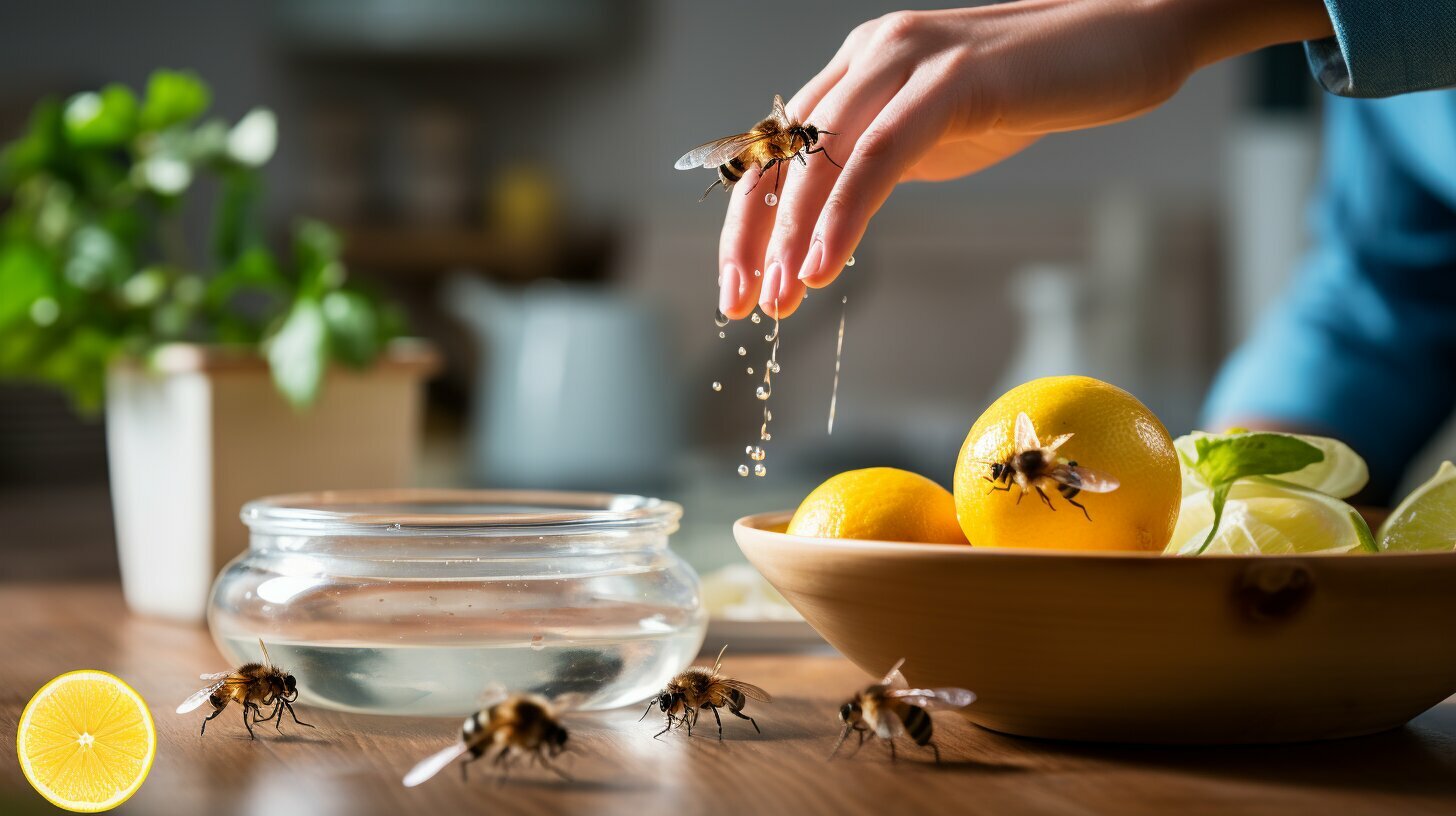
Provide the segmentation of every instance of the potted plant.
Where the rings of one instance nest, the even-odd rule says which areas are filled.
[[[247,545],[238,512],[243,501],[265,494],[315,489],[402,485],[407,480],[418,442],[423,381],[435,363],[429,348],[400,338],[397,313],[348,281],[336,233],[321,223],[303,220],[294,227],[286,260],[268,248],[260,224],[261,168],[273,154],[278,131],[273,113],[258,107],[233,124],[204,116],[210,100],[209,88],[192,73],[158,70],[140,96],[120,84],[36,106],[26,132],[0,152],[0,191],[10,198],[0,220],[0,377],[45,382],[64,389],[84,413],[105,408],[112,493],[124,590],[132,609],[176,618],[201,619],[213,576]],[[189,242],[182,220],[210,211],[210,240]]]

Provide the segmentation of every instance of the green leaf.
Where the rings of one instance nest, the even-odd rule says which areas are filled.
[[[215,259],[224,266],[234,264],[246,250],[259,246],[262,242],[262,231],[257,214],[262,189],[260,181],[255,173],[238,169],[224,173],[215,217],[212,240]]]
[[[297,301],[279,329],[267,343],[266,355],[274,382],[286,399],[297,408],[307,407],[315,400],[321,385],[326,364],[328,333],[324,316],[318,301],[311,299],[302,299]]]
[[[1211,499],[1214,516],[1208,535],[1195,554],[1202,554],[1216,537],[1229,491],[1238,479],[1257,476],[1269,476],[1296,471],[1323,460],[1325,454],[1316,447],[1293,436],[1274,433],[1238,434],[1201,436],[1193,441],[1198,460],[1190,465],[1211,490]]]
[[[339,259],[341,252],[341,239],[333,229],[320,222],[312,220],[303,220],[296,225],[294,237],[295,260],[297,267],[299,296],[318,296],[341,285],[345,277],[344,269]]]
[[[206,84],[193,72],[160,69],[153,72],[149,79],[145,100],[140,115],[141,128],[148,130],[158,130],[189,121],[204,112],[210,104],[210,92]]]
[[[0,251],[0,330],[20,321],[30,323],[29,314],[33,303],[40,298],[54,295],[54,276],[48,256],[36,246],[27,242],[17,242],[5,245]]]
[[[1194,467],[1207,484],[1214,486],[1248,476],[1274,475],[1291,472],[1323,460],[1324,454],[1316,447],[1293,436],[1274,433],[1252,433],[1247,434],[1198,437],[1195,441],[1197,460]]]
[[[6,147],[0,157],[0,183],[7,189],[12,189],[23,180],[42,170],[66,150],[65,134],[60,105],[53,100],[42,100],[32,112],[25,135]]]
[[[330,347],[337,358],[354,367],[361,368],[371,364],[379,354],[382,344],[379,318],[370,300],[359,292],[345,291],[335,291],[327,294],[323,301],[323,312],[330,334]]]
[[[136,99],[130,89],[118,84],[110,84],[100,91],[77,94],[67,102],[64,112],[65,133],[70,143],[80,147],[110,147],[123,144],[130,140],[136,131],[138,113]]]

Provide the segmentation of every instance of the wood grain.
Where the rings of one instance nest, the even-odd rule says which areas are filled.
[[[1456,702],[1448,701],[1401,730],[1356,739],[1288,746],[1194,749],[1079,744],[1017,739],[982,730],[956,717],[937,716],[937,738],[946,761],[938,768],[914,745],[903,745],[896,766],[879,745],[868,745],[854,759],[824,762],[837,731],[836,705],[867,677],[839,657],[729,655],[725,669],[776,694],[774,704],[750,704],[765,733],[729,717],[722,744],[712,738],[712,728],[652,740],[660,721],[636,722],[640,708],[574,721],[567,767],[576,780],[570,783],[527,769],[499,784],[482,768],[465,784],[452,769],[416,790],[405,790],[398,781],[414,761],[451,740],[459,724],[451,720],[357,716],[302,707],[301,717],[318,725],[316,732],[288,726],[249,742],[235,715],[220,718],[199,738],[200,712],[178,717],[171,709],[197,686],[197,674],[225,668],[205,631],[128,615],[115,584],[98,584],[0,585],[0,733],[0,814],[55,812],[28,788],[17,766],[12,735],[25,700],[51,676],[77,668],[107,669],[132,683],[151,704],[160,734],[159,756],[147,784],[118,813],[165,814],[579,813],[612,814],[784,813],[811,814],[946,812],[1069,814],[1108,813],[1450,813],[1456,810]]]

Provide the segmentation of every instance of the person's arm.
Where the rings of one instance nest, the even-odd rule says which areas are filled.
[[[1254,334],[1226,364],[1204,409],[1210,430],[1236,426],[1315,433],[1340,438],[1367,459],[1372,479],[1363,501],[1387,501],[1407,464],[1456,407],[1456,216],[1450,193],[1431,189],[1446,183],[1433,177],[1450,160],[1452,146],[1440,128],[1410,128],[1412,122],[1456,122],[1456,100],[1445,94],[1412,96],[1379,102],[1333,99],[1328,101],[1321,191],[1312,208],[1316,242],[1290,292],[1264,316]]]
[[[856,27],[827,66],[789,101],[789,115],[836,133],[819,142],[844,169],[813,155],[805,165],[790,163],[776,207],[741,192],[753,186],[753,173],[733,191],[720,242],[720,309],[731,318],[745,317],[757,303],[769,313],[792,314],[808,286],[823,287],[834,281],[860,240],[870,220],[900,180],[945,180],[973,173],[1018,152],[1044,133],[1093,127],[1134,117],[1164,102],[1198,67],[1273,44],[1329,37],[1332,25],[1321,0],[1024,0],[959,10],[894,13]]]

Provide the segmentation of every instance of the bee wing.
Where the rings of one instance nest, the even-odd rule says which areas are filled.
[[[193,711],[204,703],[212,694],[226,683],[228,674],[224,672],[223,677],[210,685],[196,691],[178,706],[175,713],[183,714]]]
[[[415,765],[403,778],[403,786],[408,787],[415,787],[430,779],[445,767],[468,751],[468,746],[463,742],[459,742],[425,758]]]
[[[866,710],[867,717],[870,721],[869,724],[876,735],[885,739],[894,739],[905,734],[903,722],[898,715],[888,706],[882,704],[875,706],[872,710]]]
[[[889,691],[886,696],[899,699],[905,703],[930,710],[955,709],[963,708],[976,700],[974,692],[960,688],[948,687],[922,689],[908,688]]]
[[[704,167],[715,168],[729,160],[754,143],[770,138],[770,134],[755,131],[751,131],[722,138],[699,146],[680,157],[674,165],[676,169],[683,170]]]
[[[770,694],[761,688],[745,682],[729,678],[719,679],[720,683],[741,692],[748,697],[757,700],[764,702],[772,702],[772,698]]]
[[[509,692],[504,685],[498,682],[492,682],[486,686],[477,697],[477,703],[480,710],[487,710],[503,701],[509,696]]]
[[[205,681],[216,681],[227,677],[232,673],[229,671],[225,671],[221,672],[200,674],[199,679]]]
[[[1020,412],[1016,418],[1015,435],[1015,443],[1017,451],[1033,450],[1041,447],[1031,419],[1025,412]]]
[[[904,688],[907,684],[903,675],[900,670],[906,661],[902,657],[884,676],[880,683],[882,685],[893,688]]]
[[[780,125],[786,128],[791,124],[791,120],[787,114],[784,102],[781,95],[775,94],[772,108],[770,116],[776,120]]]
[[[1046,450],[1051,451],[1055,451],[1072,438],[1075,434],[1071,433],[1066,433],[1058,436],[1049,441],[1046,445]]]
[[[1078,466],[1066,465],[1053,470],[1052,476],[1063,483],[1076,487],[1085,492],[1094,493],[1105,493],[1115,491],[1120,485],[1120,481],[1116,478],[1107,474]],[[1069,474],[1072,478],[1063,478]]]

